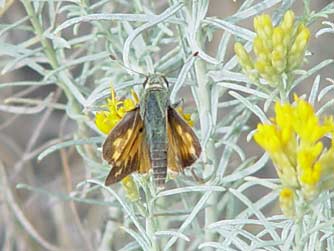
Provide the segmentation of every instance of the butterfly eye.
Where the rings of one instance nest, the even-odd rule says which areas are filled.
[[[142,127],[139,129],[139,133],[143,132],[143,128]]]

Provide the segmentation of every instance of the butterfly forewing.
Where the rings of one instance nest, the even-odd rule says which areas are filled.
[[[135,171],[145,172],[150,168],[148,159],[147,161],[147,156],[142,156],[147,154],[147,145],[145,142],[145,137],[143,131],[143,122],[140,116],[140,109],[138,107],[133,110],[128,112],[110,133],[103,145],[103,157],[112,167],[112,168],[104,184],[109,185],[118,182],[128,175]]]
[[[197,137],[192,129],[179,115],[174,108],[168,106],[168,128],[167,126],[168,134],[168,141],[169,145],[168,150],[168,168],[179,173],[182,169],[191,165],[197,160],[200,155],[201,151],[201,146],[199,141]]]

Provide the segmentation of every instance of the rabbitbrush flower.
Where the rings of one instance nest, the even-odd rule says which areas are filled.
[[[136,104],[138,104],[139,100],[137,94],[132,90],[131,92],[132,96],[132,100],[131,98],[127,98],[123,100],[120,100],[116,98],[116,94],[114,89],[112,87],[111,92],[111,98],[107,98],[107,104],[103,105],[102,106],[103,109],[108,109],[96,113],[95,118],[95,122],[98,129],[102,132],[106,134],[108,134],[111,130],[123,117],[127,112],[135,108]]]
[[[290,10],[285,13],[285,14],[280,24],[276,27],[273,26],[270,16],[265,14],[258,16],[254,18],[254,28],[256,32],[256,36],[253,42],[253,50],[256,57],[253,60],[241,43],[235,42],[234,49],[240,64],[243,70],[253,83],[257,83],[260,77],[266,80],[271,86],[277,86],[281,81],[283,74],[290,75],[293,70],[298,69],[303,60],[307,44],[310,37],[310,31],[302,22],[296,23],[295,20],[294,12]]]
[[[282,210],[287,216],[292,217],[296,214],[295,205],[296,195],[300,194],[303,200],[309,202],[313,200],[323,191],[334,188],[334,121],[332,116],[325,117],[321,122],[315,113],[311,104],[295,96],[295,104],[282,104],[278,102],[275,105],[275,116],[272,120],[272,124],[259,124],[256,132],[254,136],[255,141],[268,153],[275,167],[282,184],[282,188],[280,194],[280,203]],[[331,145],[325,148],[324,142],[325,136],[331,136]]]

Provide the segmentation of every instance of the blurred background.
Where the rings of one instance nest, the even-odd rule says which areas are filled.
[[[7,83],[19,81],[38,81],[44,77],[27,67],[19,67],[24,58],[18,58],[16,66],[9,71],[4,70],[8,60],[16,53],[13,48],[4,46],[0,47],[0,174],[0,250],[8,251],[21,250],[98,250],[104,250],[102,234],[107,226],[108,208],[103,206],[78,203],[68,200],[63,196],[69,194],[80,181],[89,178],[90,174],[85,168],[85,163],[74,147],[65,148],[49,155],[41,161],[37,161],[37,156],[51,145],[70,139],[79,128],[66,116],[64,104],[67,102],[63,92],[56,85],[9,87],[1,88]],[[333,35],[325,34],[320,39],[314,40],[314,32],[310,42],[309,50],[313,55],[310,59],[309,66],[328,58],[334,56]],[[4,2],[0,10],[0,26],[2,31],[7,24],[13,24],[27,15],[20,1],[10,0]],[[30,22],[26,18],[25,23],[25,29],[14,29],[9,32],[0,32],[0,45],[4,41],[8,44],[16,45],[27,41],[34,47],[34,42],[30,30]],[[216,16],[223,19],[233,14],[243,1],[211,0],[207,16]],[[109,12],[127,13],[128,9],[118,1],[111,0],[102,8],[95,8],[96,13]],[[218,29],[206,49],[209,55],[215,56],[223,31]],[[142,1],[155,13],[159,13],[168,6],[168,1]],[[17,184],[27,184],[32,187],[60,195],[63,199],[49,195],[45,192],[34,192],[16,188]],[[319,10],[332,1],[329,0],[312,1],[312,9]],[[302,1],[294,1],[293,9],[298,16],[304,12]],[[303,94],[307,93],[314,78],[310,78],[297,93]],[[333,77],[333,67],[322,70],[322,82],[327,77]],[[83,23],[80,27],[80,33],[90,33],[90,26]],[[248,146],[247,152],[255,156],[261,149]],[[322,26],[320,18],[316,23],[312,24],[311,31],[317,30]],[[259,176],[270,177],[276,175],[271,168],[267,173],[259,173]],[[252,29],[252,22],[248,19],[239,25]],[[45,57],[37,60],[42,66],[48,68]],[[65,21],[65,17],[61,15],[57,19],[58,25]],[[74,53],[81,53],[70,49],[66,51],[69,57]],[[230,43],[229,57],[233,55],[233,43]],[[250,127],[255,127],[258,120],[252,119]],[[74,68],[70,70],[74,74],[78,69]],[[252,196],[257,196],[255,191]]]

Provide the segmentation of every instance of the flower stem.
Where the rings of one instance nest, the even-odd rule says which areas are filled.
[[[21,0],[29,17],[35,33],[39,39],[42,46],[45,54],[48,59],[51,66],[53,70],[59,69],[60,64],[57,58],[56,53],[50,42],[43,34],[44,33],[42,25],[34,8],[31,1],[27,0]],[[73,85],[70,79],[64,72],[60,72],[56,77],[60,80],[56,82],[59,86],[59,87],[63,89],[66,96],[69,102],[74,109],[79,112],[81,110],[74,101],[73,95],[69,89],[68,85]],[[84,99],[81,93],[77,92],[75,97],[79,102],[83,103]]]
[[[199,100],[200,104],[198,104],[202,138],[204,138],[209,131],[209,123],[211,111],[210,86],[209,87],[208,82],[205,65],[202,60],[197,60],[195,63],[196,74],[198,86],[197,91],[201,98]],[[206,164],[205,166],[204,173],[205,177],[211,176],[213,169],[215,165],[215,154],[213,142],[210,139],[204,147],[203,156],[204,163],[213,163],[211,164]],[[205,209],[205,225],[207,226],[212,223],[217,221],[216,211],[213,205],[217,204],[217,194],[213,193],[208,200],[208,204],[211,205]],[[214,241],[217,239],[217,235],[211,231],[206,231],[205,236],[206,241]],[[214,250],[211,248],[207,248],[204,250],[209,251]]]
[[[296,222],[296,228],[295,239],[296,251],[302,251],[303,249],[303,244],[301,240],[302,240],[303,223],[302,218],[299,218]]]
[[[145,184],[146,187],[143,187],[146,195],[147,212],[146,219],[146,230],[147,236],[149,236],[151,244],[151,251],[160,251],[160,249],[158,241],[156,235],[155,237],[156,227],[156,221],[154,217],[155,205],[155,201],[154,196],[155,198],[155,191],[151,190],[148,183]]]
[[[303,224],[305,212],[304,204],[304,200],[302,198],[301,201],[299,201],[297,208],[297,218],[295,224],[296,224],[295,241],[295,250],[298,251],[303,251],[305,242],[303,240]]]

